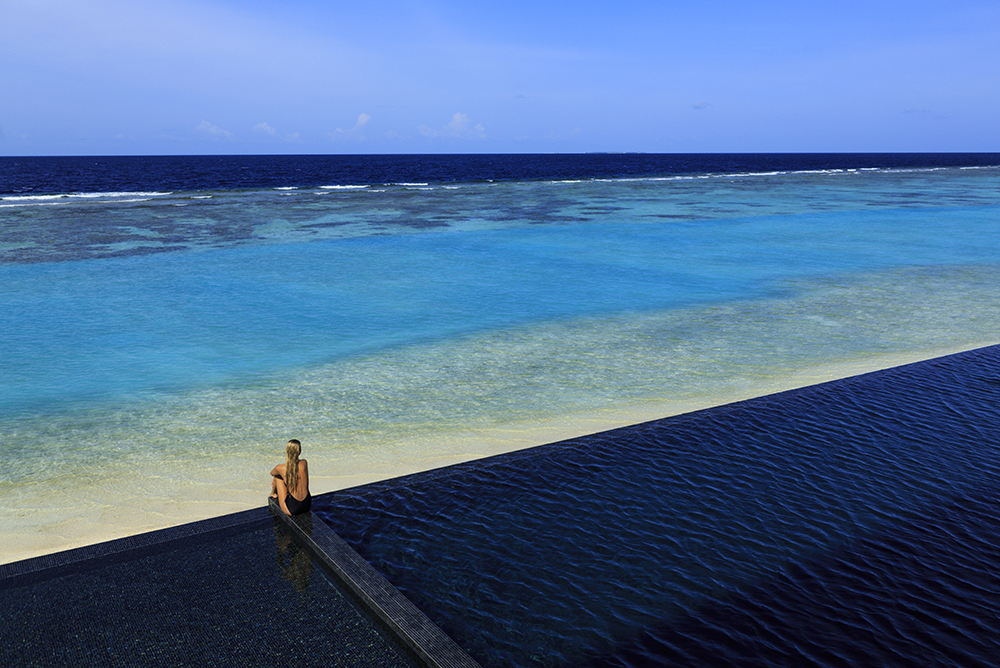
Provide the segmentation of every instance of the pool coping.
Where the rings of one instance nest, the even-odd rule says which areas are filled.
[[[297,516],[287,516],[273,499],[269,499],[269,508],[272,514],[285,524],[310,551],[365,608],[371,614],[384,624],[396,638],[429,668],[482,668],[473,659],[422,612],[328,526],[310,511]]]

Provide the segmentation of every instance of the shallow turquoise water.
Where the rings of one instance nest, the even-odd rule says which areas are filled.
[[[873,208],[868,191],[848,210],[845,201],[815,202],[810,180],[798,184],[804,201],[785,214],[733,215],[663,222],[653,213],[678,204],[673,181],[533,185],[548,214],[543,224],[502,229],[380,235],[316,242],[266,243],[259,239],[240,246],[134,257],[2,266],[5,307],[0,325],[5,333],[3,405],[6,413],[41,403],[120,398],[151,389],[181,390],[383,350],[389,347],[532,324],[631,313],[646,313],[772,297],[788,290],[783,282],[925,266],[992,265],[999,255],[998,205],[887,208],[902,193],[884,192],[882,206]],[[792,208],[797,192],[784,184],[777,194],[766,188],[751,192],[767,209]],[[573,222],[570,212],[616,196],[617,208]],[[997,184],[995,173],[976,173],[970,184],[987,190]],[[487,185],[470,203],[482,207],[491,189],[517,189],[519,184]],[[948,194],[954,187],[946,180],[934,184]],[[813,180],[847,178],[842,175],[814,175]],[[700,196],[716,197],[716,183]],[[476,208],[463,213],[471,219],[481,212]],[[135,210],[136,224],[148,214]],[[260,216],[284,211],[278,206]]]

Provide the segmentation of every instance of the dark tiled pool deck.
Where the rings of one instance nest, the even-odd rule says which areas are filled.
[[[170,666],[174,665],[291,666],[351,666],[381,668],[432,666],[446,668],[476,667],[475,663],[312,514],[292,520],[266,507],[0,566],[0,641],[6,666]]]

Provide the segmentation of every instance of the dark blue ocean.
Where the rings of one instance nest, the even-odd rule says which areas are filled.
[[[315,492],[325,492],[997,342],[1000,270],[1000,154],[705,155],[597,154],[593,155],[76,157],[0,159],[0,559],[8,560],[260,505],[269,471],[287,438],[299,437],[312,464]],[[142,471],[128,487],[119,484],[123,474]]]
[[[913,169],[997,166],[1000,154],[991,153],[817,154],[601,154],[388,155],[132,156],[56,157],[0,157],[0,194],[47,194],[166,190],[193,191],[364,184],[509,182],[578,179],[612,179],[694,175],[870,169]]]

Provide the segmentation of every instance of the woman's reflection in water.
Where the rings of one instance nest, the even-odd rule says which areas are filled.
[[[291,583],[298,594],[305,594],[308,589],[313,568],[313,561],[309,552],[295,542],[289,532],[285,530],[278,518],[272,518],[274,522],[274,529],[276,544],[276,557],[281,573],[282,579]]]

